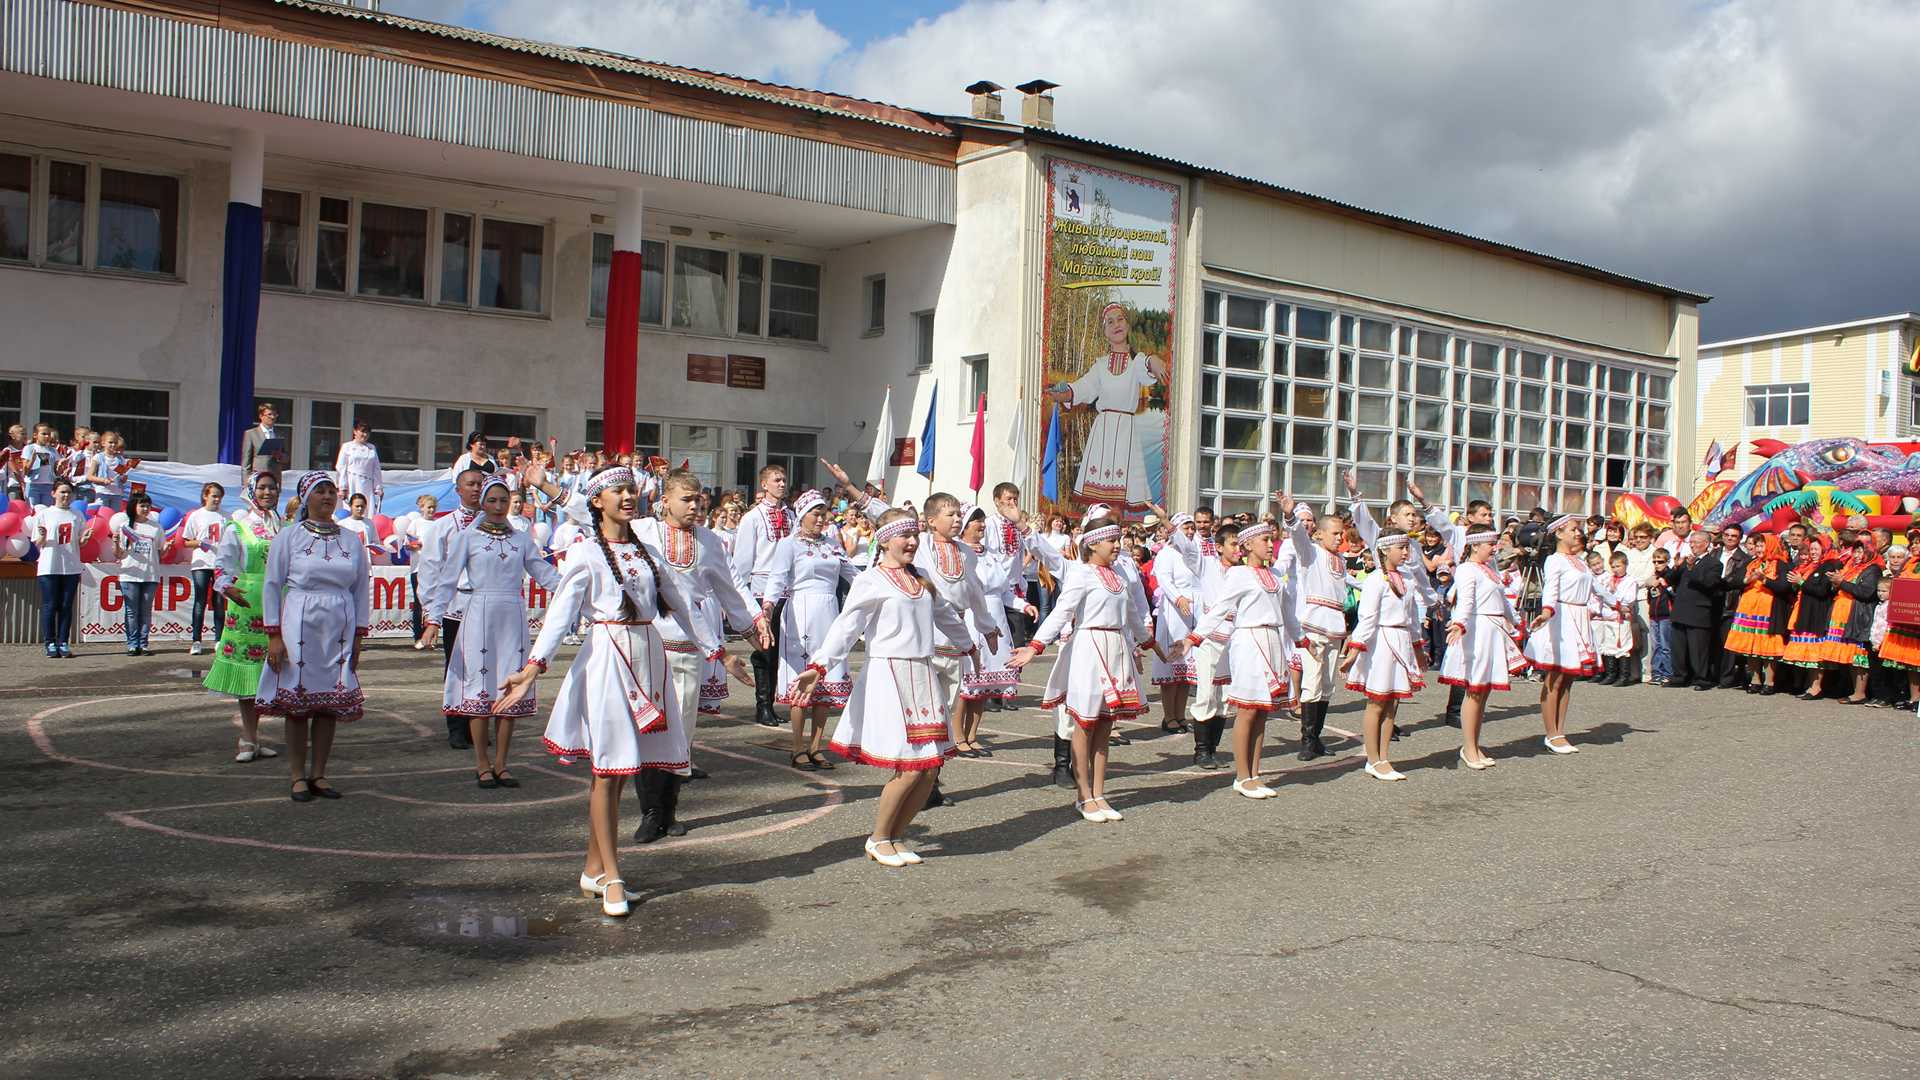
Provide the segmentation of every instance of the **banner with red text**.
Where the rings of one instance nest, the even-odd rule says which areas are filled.
[[[120,591],[118,570],[110,564],[91,564],[84,567],[78,606],[80,640],[88,642],[124,641],[124,599]],[[370,637],[407,639],[411,637],[411,581],[405,566],[376,566],[372,568],[370,603]],[[155,598],[149,641],[189,641],[193,599],[192,580],[187,566],[164,565]],[[549,593],[528,581],[527,590],[529,635],[538,634]],[[219,636],[209,614],[204,640],[211,644]]]

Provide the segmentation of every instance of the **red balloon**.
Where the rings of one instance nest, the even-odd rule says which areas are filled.
[[[0,538],[9,537],[17,534],[21,530],[23,523],[22,515],[14,510],[0,515]]]
[[[393,519],[383,514],[373,516],[373,521],[377,537],[382,540],[389,538],[393,528]]]
[[[97,535],[92,539],[81,545],[80,553],[83,563],[92,564],[102,561],[103,539]]]
[[[1669,495],[1662,495],[1649,500],[1648,504],[1660,520],[1665,521],[1669,519],[1676,510],[1685,510],[1686,506],[1673,496]]]

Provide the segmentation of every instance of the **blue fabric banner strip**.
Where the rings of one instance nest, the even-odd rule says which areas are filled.
[[[245,434],[254,424],[256,341],[262,274],[262,209],[258,206],[233,201],[228,204],[223,274],[221,367],[218,424],[220,462],[238,465]]]
[[[145,462],[128,473],[130,482],[142,484],[158,510],[173,509],[185,514],[199,506],[201,488],[209,481],[220,483],[225,491],[222,508],[229,513],[245,505],[242,471],[234,465],[196,465],[167,462]],[[416,502],[420,495],[434,495],[440,511],[450,510],[458,503],[448,469],[430,470],[382,470],[384,497],[380,506],[369,508],[369,516],[384,514],[395,518],[417,510]],[[288,470],[283,474],[283,500],[293,494],[304,470]]]

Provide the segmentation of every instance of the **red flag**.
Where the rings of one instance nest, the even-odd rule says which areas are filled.
[[[984,481],[985,429],[984,422],[986,394],[979,395],[971,447],[971,465],[970,487],[977,493],[982,488]]]

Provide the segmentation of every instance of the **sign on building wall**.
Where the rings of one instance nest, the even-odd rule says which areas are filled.
[[[1036,454],[1044,460],[1054,404],[1059,404],[1058,501],[1041,499],[1046,507],[1079,517],[1092,504],[1103,503],[1134,519],[1145,513],[1149,504],[1165,502],[1171,443],[1170,389],[1174,342],[1176,239],[1180,192],[1176,185],[1062,159],[1049,159],[1048,250],[1044,268],[1045,318],[1043,381],[1046,389]]]

